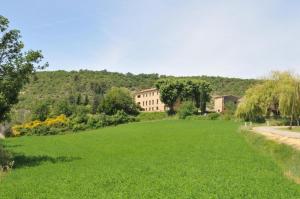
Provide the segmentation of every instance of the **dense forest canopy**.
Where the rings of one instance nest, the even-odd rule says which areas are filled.
[[[213,90],[213,95],[231,95],[242,96],[249,87],[257,82],[257,80],[251,79],[228,78],[224,77],[197,76],[187,77],[176,77],[154,74],[140,74],[136,75],[131,73],[124,74],[115,72],[109,72],[105,70],[101,71],[95,71],[82,70],[78,71],[49,71],[37,72],[32,78],[30,82],[20,93],[19,102],[15,107],[17,109],[25,109],[29,110],[39,101],[47,101],[51,102],[70,97],[71,96],[75,96],[82,95],[83,99],[86,96],[91,99],[95,94],[95,93],[100,95],[105,93],[110,88],[114,86],[117,87],[125,87],[132,91],[136,91],[142,89],[154,87],[156,81],[160,78],[169,78],[200,79],[205,80],[210,83]]]

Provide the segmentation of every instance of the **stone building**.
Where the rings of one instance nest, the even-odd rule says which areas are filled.
[[[135,102],[143,108],[143,111],[150,112],[161,112],[166,110],[166,106],[165,105],[160,99],[160,95],[159,91],[155,88],[151,88],[151,89],[142,90],[136,93],[135,94]]]
[[[229,102],[233,102],[234,104],[238,104],[239,98],[235,96],[229,95],[225,96],[222,96],[214,97],[214,111],[220,113],[224,112],[225,110],[225,104]]]

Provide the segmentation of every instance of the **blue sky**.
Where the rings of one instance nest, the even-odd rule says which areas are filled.
[[[100,70],[106,69],[110,71],[141,73],[154,73],[176,75],[214,75],[249,78],[262,77],[272,70],[289,70],[300,73],[300,1],[294,0],[219,0],[107,0],[87,0],[83,1],[75,0],[0,0],[0,14],[9,18],[12,27],[20,29],[27,49],[41,49],[50,65],[49,70],[77,70],[81,69]]]

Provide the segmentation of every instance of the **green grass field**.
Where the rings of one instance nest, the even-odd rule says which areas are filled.
[[[24,137],[8,139],[4,142],[8,149],[16,153],[16,168],[1,179],[0,186],[0,198],[20,198],[24,199],[41,198],[176,198],[286,198],[300,198],[300,186],[285,177],[281,169],[272,157],[260,152],[248,143],[243,135],[238,132],[239,125],[233,122],[221,121],[166,120],[160,121],[128,124],[81,133],[56,136],[32,137]]]

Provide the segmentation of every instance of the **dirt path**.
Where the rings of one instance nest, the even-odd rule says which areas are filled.
[[[288,127],[283,127],[271,126],[273,127],[265,126],[261,126],[259,127],[253,127],[253,131],[260,134],[264,135],[268,139],[276,141],[280,143],[291,145],[293,147],[299,150],[300,150],[300,133],[294,132],[293,132],[283,129]]]

